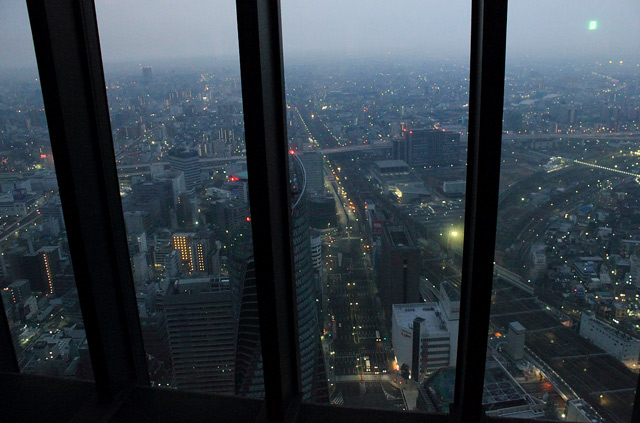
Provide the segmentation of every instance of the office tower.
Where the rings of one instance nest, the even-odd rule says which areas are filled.
[[[234,233],[232,241],[229,246],[229,275],[235,313],[238,317],[236,357],[235,394],[243,396],[264,397],[264,379],[260,340],[259,315],[257,301],[257,291],[254,262],[253,257],[251,229],[249,223],[244,223]]]
[[[15,281],[8,286],[8,290],[9,296],[11,303],[16,304],[23,302],[32,296],[30,282],[25,279],[21,279]]]
[[[181,233],[174,233],[172,237],[172,247],[180,252],[181,262],[184,269],[189,275],[194,272],[196,268],[195,261],[194,241],[195,233],[191,232],[185,233],[179,232]]]
[[[508,352],[512,359],[517,360],[523,359],[525,340],[525,334],[526,330],[521,323],[517,321],[509,322],[508,332],[507,343],[506,351]]]
[[[403,137],[396,138],[392,140],[392,160],[398,160],[407,161],[407,140],[405,136],[401,136]]]
[[[304,166],[296,154],[290,155],[291,173],[292,234],[298,325],[298,342],[300,353],[301,379],[303,400],[317,402],[328,402],[328,390],[326,372],[320,336],[320,326],[318,312],[315,303],[316,283],[311,254],[311,248],[306,197],[306,182]]]
[[[193,229],[194,225],[196,221],[195,209],[195,205],[191,201],[187,194],[179,194],[175,210],[176,218],[176,226],[183,230]]]
[[[232,307],[232,299],[228,281],[208,278],[197,278],[195,279],[180,279],[170,284],[163,300],[176,388],[207,393],[224,394],[235,394],[235,318]]]
[[[41,248],[34,253],[24,255],[18,258],[17,262],[12,262],[12,270],[15,278],[28,279],[31,283],[31,287],[34,291],[41,292],[48,296],[54,295],[55,291],[54,280],[54,276],[60,272],[60,251],[59,247],[51,246],[46,246]],[[14,267],[17,263],[19,265]]]
[[[145,85],[149,84],[153,81],[152,68],[151,66],[146,66],[142,68],[143,82]]]
[[[184,173],[184,179],[187,192],[194,193],[197,186],[199,186],[201,181],[201,170],[197,151],[193,151],[185,148],[175,148],[168,153],[169,163],[171,170],[179,171]]]
[[[387,321],[391,321],[392,304],[416,303],[421,300],[419,292],[420,258],[420,250],[414,243],[407,229],[403,226],[385,225],[382,232],[382,240],[379,264],[379,279],[378,283]]]
[[[132,185],[132,204],[128,207],[128,211],[140,210],[149,214],[152,222],[152,227],[165,227],[169,225],[170,221],[170,212],[173,205],[171,182],[165,181],[156,181],[139,182]]]
[[[460,143],[460,133],[440,130],[422,129],[415,129],[408,132],[406,146],[406,161],[412,166],[449,167],[458,165],[462,147]]]
[[[212,250],[215,249],[215,240],[213,236],[213,232],[209,230],[203,230],[196,233],[194,239],[193,238],[194,270],[197,272],[205,273],[211,275],[212,273]]]
[[[45,203],[40,209],[40,214],[44,219],[51,218],[55,219],[58,222],[60,230],[64,231],[65,227],[64,218],[59,196],[55,196]]]
[[[136,285],[140,285],[146,283],[149,279],[150,274],[147,259],[147,255],[142,252],[135,252],[137,253],[130,254],[130,258],[134,282]]]
[[[171,170],[167,170],[169,171],[164,171],[156,175],[152,178],[154,182],[164,182],[166,187],[170,190],[171,197],[173,207],[179,203],[179,195],[185,195],[187,190],[186,191],[185,177],[183,171]]]
[[[306,190],[309,195],[323,195],[325,191],[324,185],[323,162],[323,155],[319,152],[306,152],[298,155],[303,165],[306,176]]]

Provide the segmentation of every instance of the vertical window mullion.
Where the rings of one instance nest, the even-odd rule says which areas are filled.
[[[127,250],[124,220],[122,216],[97,27],[93,2],[89,0],[62,0],[54,2],[43,0],[27,0],[28,9],[63,211],[67,230],[70,250],[97,389],[104,402],[136,383],[148,384],[148,377]]]
[[[640,421],[640,378],[638,378],[638,382],[635,393],[631,422],[636,422]]]
[[[0,299],[0,372],[7,373],[19,373],[19,368],[9,325],[3,302]]]
[[[296,403],[300,393],[295,311],[295,291],[292,253],[288,155],[285,115],[284,84],[279,2],[266,0],[236,0],[238,29],[249,190],[258,296],[258,301],[267,411],[270,421],[281,421],[289,407]]]
[[[472,11],[470,89],[470,108],[464,243],[461,292],[461,307],[454,401],[452,412],[455,422],[479,422],[483,417],[482,400],[492,284],[499,188],[506,43],[507,13],[507,0],[472,0]]]

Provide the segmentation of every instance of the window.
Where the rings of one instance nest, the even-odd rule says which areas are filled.
[[[123,213],[127,230],[127,241],[150,380],[153,386],[218,394],[264,397],[264,386],[256,293],[245,141],[234,4],[230,2],[216,4],[193,2],[182,6],[145,3],[98,2],[97,16],[100,26],[112,131]],[[190,23],[189,28],[165,24],[176,19]],[[155,13],[144,13],[151,6]]]
[[[63,213],[40,85],[29,29],[27,11],[23,4],[7,4],[1,18],[2,38],[7,39],[11,33],[13,41],[0,68],[0,132],[2,184],[0,190],[0,292],[19,366],[21,372],[52,377],[91,380],[93,376],[91,361],[76,285],[84,283],[81,278],[76,278],[70,258],[70,248],[65,223],[69,218]]]
[[[510,415],[507,409],[498,410],[500,401],[493,393],[509,392],[510,407],[517,416],[539,416],[553,420],[630,421],[640,352],[637,328],[635,274],[637,217],[624,212],[637,198],[636,166],[637,133],[635,85],[639,75],[634,46],[621,44],[619,40],[639,32],[625,14],[640,10],[631,3],[615,9],[602,5],[576,5],[565,13],[545,3],[533,5],[513,5],[509,17],[500,193],[486,384],[488,402],[494,402],[490,414]],[[556,43],[546,38],[548,34],[533,32],[523,24],[538,13],[549,17],[546,23],[558,34],[566,34]],[[510,390],[487,378],[493,373],[506,375]],[[569,51],[573,51],[572,61],[558,60]],[[593,25],[589,16],[601,17],[600,26]]]
[[[63,207],[76,212],[68,224],[70,251],[77,277],[87,281],[77,289],[83,311],[98,393],[103,401],[113,405],[114,419],[124,421],[137,411],[159,413],[164,420],[196,411],[215,412],[213,405],[236,411],[235,420],[256,421],[262,402],[243,398],[202,397],[194,394],[149,388],[149,378],[130,265],[112,138],[93,2],[85,1],[51,2],[28,0],[29,11],[58,175]],[[444,421],[448,416],[330,407],[301,403],[304,394],[300,381],[300,358],[296,333],[295,267],[293,232],[296,217],[287,212],[295,202],[288,189],[295,178],[284,128],[287,121],[283,79],[279,3],[263,1],[254,3],[239,1],[237,6],[243,103],[250,191],[256,276],[262,281],[256,285],[264,366],[266,416],[277,422],[288,412],[305,421],[352,421],[358,419],[414,421]],[[452,419],[459,422],[474,422],[483,419],[484,358],[491,300],[494,250],[498,209],[506,27],[506,1],[473,1],[472,6],[468,158],[460,306],[460,324]],[[1,370],[11,373],[15,368],[6,325],[2,325]],[[3,372],[0,382],[10,386],[16,379]],[[635,407],[632,418],[638,419],[640,402],[634,399]],[[111,401],[118,395],[125,396],[123,405]],[[103,409],[87,407],[87,412],[105,413]],[[33,380],[24,375],[19,380]]]
[[[318,403],[395,410],[447,411],[449,405],[427,406],[427,387],[421,393],[426,404],[419,405],[418,385],[429,378],[453,392],[457,354],[460,275],[464,226],[464,198],[469,89],[469,5],[465,3],[427,5],[409,0],[398,3],[358,1],[346,2],[283,2],[282,13],[288,136],[292,171],[297,183],[292,185],[299,342],[308,356],[300,358],[303,386],[309,385],[302,400]],[[447,382],[441,383],[439,374],[444,372]],[[317,365],[324,355],[324,366]]]

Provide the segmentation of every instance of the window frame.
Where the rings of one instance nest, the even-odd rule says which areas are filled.
[[[259,279],[258,298],[262,352],[265,363],[265,402],[259,420],[348,421],[365,419],[374,422],[395,419],[401,422],[428,421],[436,422],[529,421],[484,416],[482,401],[498,206],[507,21],[507,0],[472,0],[469,130],[460,324],[454,400],[450,415],[368,410],[301,403],[299,360],[296,342],[295,290],[291,238],[291,216],[281,211],[290,209],[288,187],[289,176],[280,5],[278,0],[236,0],[244,113],[256,272]],[[98,398],[112,412],[131,391],[159,392],[150,388],[126,242],[126,234],[120,201],[94,0],[27,0],[38,66],[74,271],[90,350]],[[3,305],[0,301],[0,374],[0,383],[14,381],[18,368]],[[162,395],[180,395],[220,404],[252,400],[163,391]],[[636,389],[632,421],[640,421],[640,389]],[[19,375],[19,379],[34,380],[34,375]]]

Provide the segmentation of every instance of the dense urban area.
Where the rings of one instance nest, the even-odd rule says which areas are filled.
[[[302,392],[305,400],[338,405],[446,413],[453,397],[457,348],[466,181],[469,69],[464,63],[378,60],[353,62],[292,63],[285,70],[292,235]],[[630,422],[640,360],[640,127],[640,80],[637,63],[610,60],[592,63],[512,63],[506,70],[501,175],[494,273],[493,287],[483,403],[488,415],[561,421]],[[105,69],[116,163],[133,277],[150,376],[153,386],[235,395],[264,397],[259,319],[251,237],[251,218],[246,155],[253,143],[244,136],[241,84],[236,63],[194,64],[175,66],[116,66]],[[47,376],[92,379],[91,363],[76,290],[83,281],[74,278],[39,83],[34,73],[5,74],[0,81],[0,289],[22,371]]]

